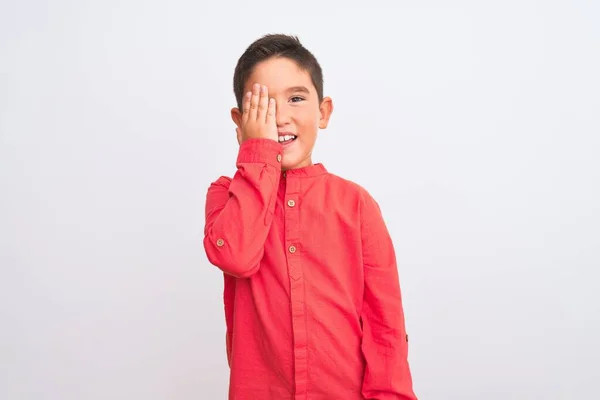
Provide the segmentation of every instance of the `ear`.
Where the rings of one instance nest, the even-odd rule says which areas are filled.
[[[242,141],[241,134],[242,118],[242,114],[240,110],[236,107],[235,107],[231,109],[231,116],[232,120],[236,125],[236,132],[238,144],[241,144],[241,139]]]
[[[231,109],[231,116],[232,120],[236,125],[239,128],[241,128],[242,124],[242,114],[240,110],[236,107],[235,107]]]
[[[327,128],[330,117],[334,109],[332,99],[329,97],[325,97],[322,101],[319,108],[320,112],[319,129],[323,129]]]

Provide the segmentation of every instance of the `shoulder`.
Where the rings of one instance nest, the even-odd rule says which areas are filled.
[[[228,189],[233,179],[227,176],[220,176],[215,180],[210,183],[208,189],[209,192],[215,190],[224,189],[222,188]]]
[[[225,176],[221,176],[210,183],[206,192],[206,204],[208,208],[212,208],[216,205],[222,205],[228,200],[229,194],[230,185],[232,181],[232,178]]]
[[[330,185],[334,186],[336,188],[346,193],[346,197],[351,197],[355,198],[362,203],[369,202],[376,202],[370,191],[364,185],[353,180],[348,179],[332,173],[328,173]]]

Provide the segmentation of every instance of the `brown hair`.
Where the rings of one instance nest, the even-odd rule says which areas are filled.
[[[298,66],[309,74],[318,94],[319,104],[323,99],[323,79],[321,67],[313,54],[303,46],[296,36],[281,34],[268,34],[258,39],[251,44],[240,57],[235,68],[233,83],[233,88],[238,108],[242,111],[242,103],[244,86],[252,73],[255,66],[259,63],[273,57],[282,57],[287,58],[295,62]]]

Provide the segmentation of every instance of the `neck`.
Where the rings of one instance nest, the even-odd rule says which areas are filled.
[[[309,156],[304,160],[293,166],[288,167],[284,167],[283,166],[282,171],[285,171],[307,167],[314,165],[312,161],[312,158]]]

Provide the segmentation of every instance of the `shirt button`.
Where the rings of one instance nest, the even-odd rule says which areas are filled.
[[[281,162],[282,158],[281,154],[278,154],[277,157],[277,161],[280,162]]]
[[[218,247],[222,247],[224,244],[224,240],[222,239],[218,239],[216,243]]]
[[[291,253],[295,253],[296,251],[296,247],[292,245],[289,248],[289,252]]]
[[[287,203],[289,207],[294,207],[295,205],[295,201],[290,199]]]

